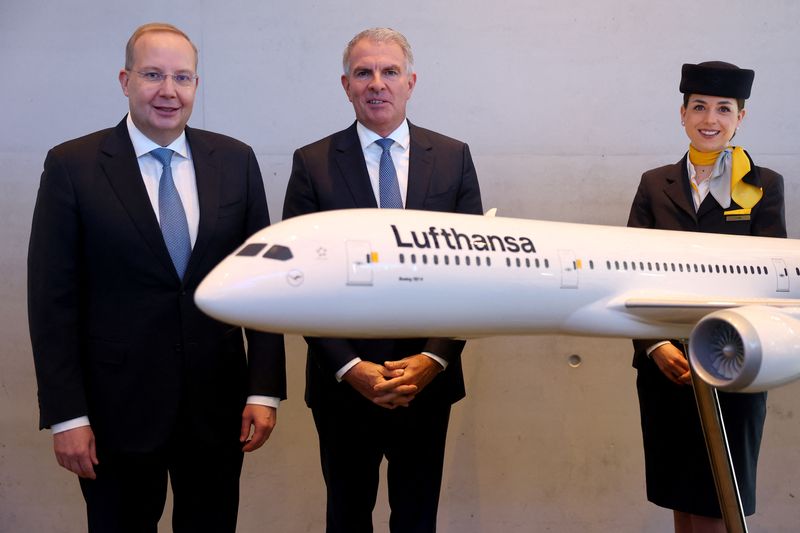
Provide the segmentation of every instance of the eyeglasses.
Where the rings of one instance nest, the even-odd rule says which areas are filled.
[[[145,82],[155,84],[160,84],[165,81],[169,76],[178,85],[184,87],[192,86],[199,77],[195,74],[166,74],[154,71],[147,71],[143,72],[137,71],[133,71],[142,78]]]

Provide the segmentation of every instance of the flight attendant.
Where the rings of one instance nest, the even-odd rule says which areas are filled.
[[[628,226],[661,229],[775,237],[786,237],[783,177],[772,170],[756,165],[748,152],[731,143],[745,116],[745,101],[750,95],[755,72],[724,62],[713,61],[683,65],[680,90],[684,95],[679,117],[690,142],[688,152],[676,163],[647,171],[643,175],[630,211]],[[645,457],[647,496],[649,501],[673,511],[675,532],[721,532],[725,529],[692,388],[689,365],[681,344],[678,340],[644,339],[634,341],[634,366],[638,372],[637,381]],[[755,513],[756,468],[766,412],[766,393],[748,394],[719,392],[720,404],[745,515]]]

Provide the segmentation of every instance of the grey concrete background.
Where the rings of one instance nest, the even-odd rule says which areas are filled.
[[[0,532],[84,532],[82,501],[75,478],[54,463],[50,434],[38,431],[34,375],[26,324],[25,259],[31,214],[44,156],[51,145],[117,123],[128,107],[116,80],[128,36],[139,23],[164,19],[184,29],[200,47],[200,88],[191,124],[235,136],[254,146],[261,165],[273,219],[279,216],[294,149],[350,124],[354,114],[339,85],[341,49],[351,36],[367,26],[388,25],[405,32],[415,49],[419,79],[408,113],[414,122],[470,142],[487,207],[497,207],[503,215],[623,226],[641,171],[679,159],[688,143],[678,120],[680,64],[720,58],[757,70],[755,86],[738,142],[748,148],[756,162],[784,174],[790,236],[800,237],[798,128],[800,73],[800,4],[792,0],[664,1],[589,0],[419,1],[391,4],[346,0],[340,2],[252,0],[155,2],[1,0],[0,9],[0,243]],[[546,336],[470,341],[464,356],[469,397],[455,406],[450,429],[440,515],[441,532],[616,531],[668,531],[671,514],[646,502],[637,405],[629,341]],[[324,529],[324,492],[312,419],[302,400],[304,342],[298,337],[288,338],[290,399],[281,406],[277,431],[265,447],[245,459],[239,531],[307,532]],[[758,513],[750,519],[751,531],[790,532],[800,523],[800,427],[800,383],[772,391],[758,480]],[[386,498],[382,491],[375,515],[376,531],[387,530]],[[584,359],[577,369],[566,364],[571,353]]]

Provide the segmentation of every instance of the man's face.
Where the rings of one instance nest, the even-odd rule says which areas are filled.
[[[408,72],[406,59],[400,46],[393,42],[375,42],[368,39],[362,39],[353,48],[350,55],[349,72],[341,78],[343,87],[354,108],[357,120],[369,129],[382,136],[386,136],[396,129],[406,117],[406,103],[410,99],[416,80],[416,74]]]
[[[168,76],[162,81],[150,81],[143,78],[139,73],[181,74],[195,75],[196,59],[192,45],[180,35],[168,32],[150,32],[142,35],[134,44],[133,65],[130,71],[122,70],[118,76],[124,93],[129,99],[130,115],[136,127],[150,139],[162,146],[168,145],[181,134],[191,114],[198,81],[194,80],[189,86],[177,85],[172,77]]]

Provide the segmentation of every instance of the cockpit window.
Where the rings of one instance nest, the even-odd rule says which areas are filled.
[[[267,245],[264,243],[251,243],[243,247],[236,255],[241,256],[250,257],[258,255]]]
[[[280,245],[272,245],[262,257],[284,261],[291,259],[293,256],[291,251],[288,247]]]

